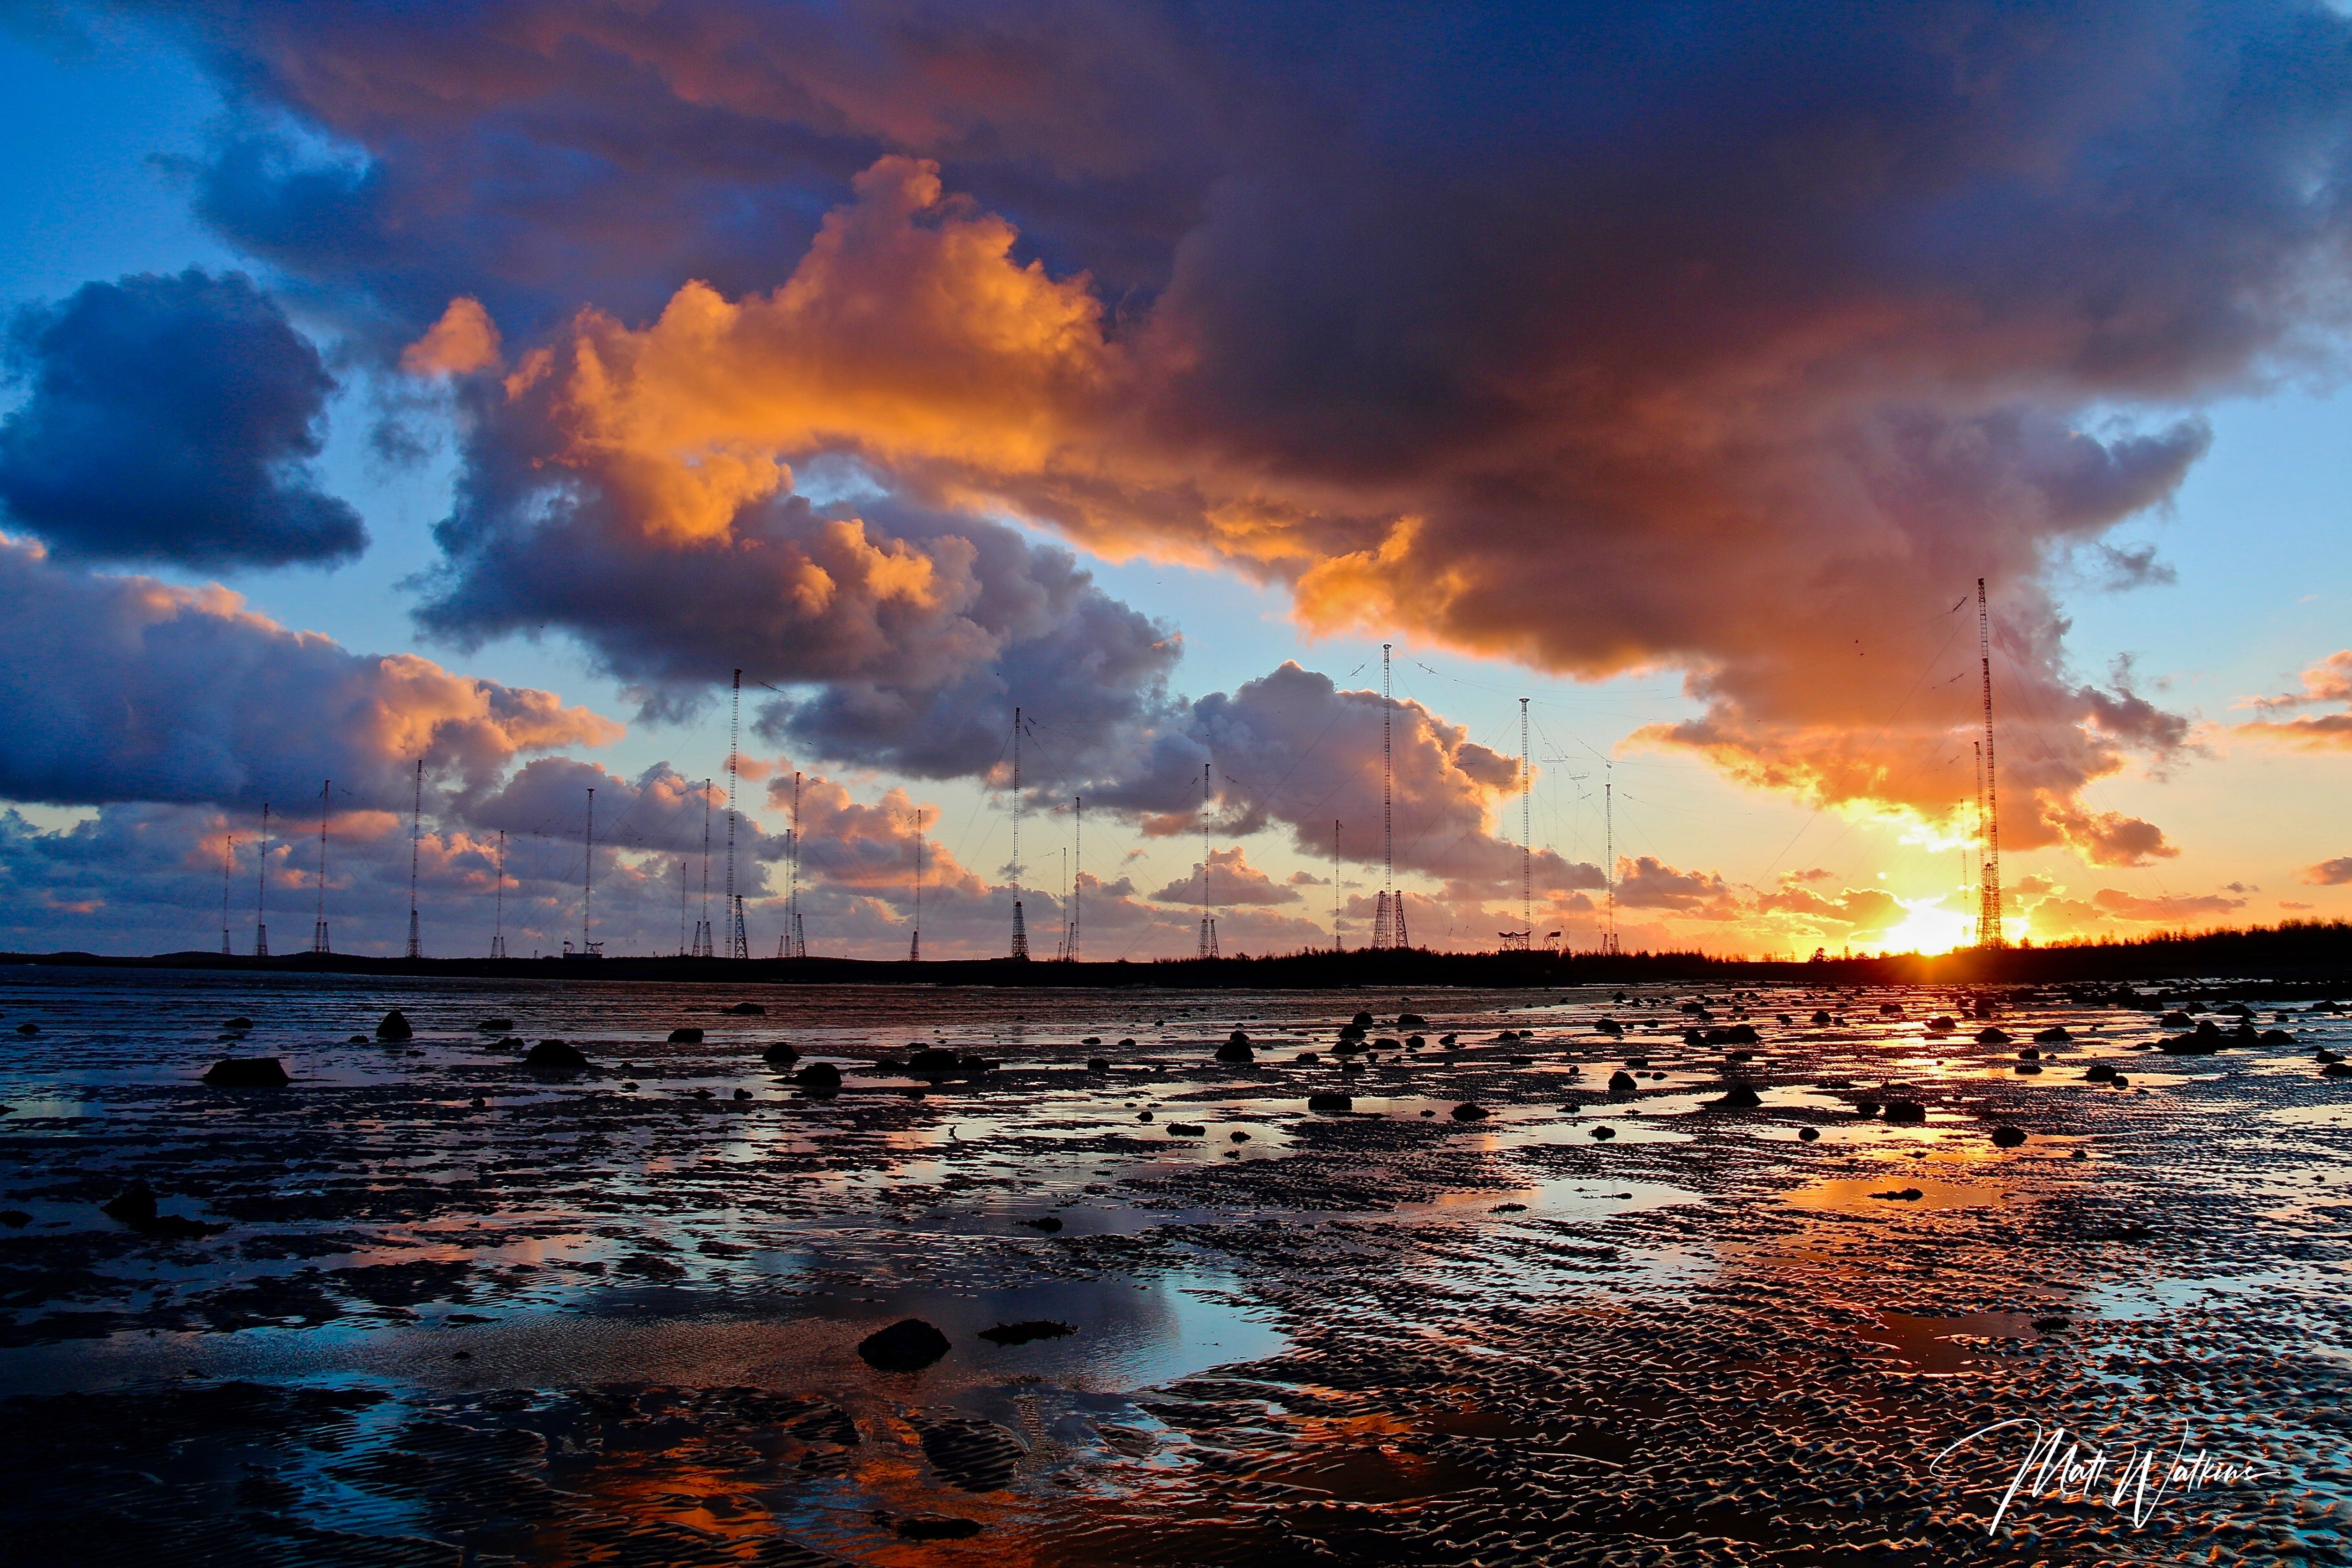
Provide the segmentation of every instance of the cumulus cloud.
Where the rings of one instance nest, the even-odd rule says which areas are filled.
[[[1149,896],[1155,901],[1168,904],[1202,903],[1203,897],[1209,909],[1221,910],[1230,906],[1273,905],[1299,902],[1301,897],[1293,888],[1275,882],[1267,873],[1248,864],[1245,850],[1239,845],[1226,850],[1209,849],[1204,888],[1201,864],[1196,862],[1189,875],[1176,879]]]
[[[11,715],[12,741],[0,751],[0,797],[71,805],[135,801],[281,805],[315,800],[325,778],[359,805],[405,802],[415,760],[452,787],[486,788],[518,753],[610,742],[623,733],[618,724],[548,692],[457,674],[416,655],[357,656],[320,634],[293,631],[242,608],[238,596],[216,586],[191,590],[142,576],[79,573],[56,565],[37,544],[0,535],[0,707]]]
[[[2300,880],[2311,885],[2325,886],[2352,886],[2352,855],[2326,860],[2304,868],[2298,877]]]
[[[358,555],[367,538],[356,510],[321,489],[306,465],[322,449],[320,427],[333,383],[314,346],[293,330],[279,309],[240,273],[212,276],[193,268],[176,276],[141,275],[83,285],[60,304],[20,312],[6,334],[6,368],[30,389],[25,402],[0,425],[0,505],[63,554],[102,560],[169,563],[203,567],[328,563]]]
[[[1382,699],[1375,689],[1342,689],[1328,676],[1289,661],[1229,693],[1211,693],[1160,722],[1139,768],[1100,784],[1091,799],[1141,815],[1147,832],[1171,836],[1198,830],[1202,763],[1212,764],[1214,833],[1241,837],[1276,825],[1287,827],[1299,852],[1325,858],[1333,856],[1332,823],[1340,822],[1339,858],[1361,864],[1381,858]],[[1469,740],[1468,731],[1413,700],[1399,700],[1386,710],[1393,769],[1392,815],[1396,866],[1490,894],[1518,884],[1521,849],[1492,829],[1494,812],[1520,788],[1517,761]],[[1530,869],[1535,887],[1545,893],[1603,886],[1600,868],[1568,861],[1549,849],[1535,852]]]
[[[2144,5],[2082,0],[2032,15],[1940,1],[1919,7],[1465,10],[1435,47],[1418,18],[1283,5],[791,8],[688,0],[655,26],[601,0],[509,0],[436,14],[273,5],[175,11],[254,110],[199,176],[202,210],[238,243],[420,335],[455,296],[473,296],[534,345],[504,387],[480,389],[467,502],[451,521],[442,626],[542,625],[482,585],[508,563],[507,463],[620,516],[613,580],[699,552],[739,565],[747,514],[781,506],[796,468],[837,457],[910,504],[1023,514],[1098,551],[1214,561],[1290,588],[1310,629],[1374,626],[1583,678],[1676,668],[1703,716],[1656,734],[1759,786],[1949,822],[1971,798],[1967,613],[1939,613],[1981,575],[1993,584],[2006,839],[2124,865],[2166,853],[2160,830],[2084,808],[2084,784],[2183,746],[2179,719],[2070,674],[2053,574],[2172,493],[2210,437],[2188,406],[2319,358],[2345,315],[2348,225],[2336,176],[2352,104],[2352,20],[2286,0]],[[840,544],[886,557],[839,580],[852,606],[939,603],[885,529]],[[734,663],[624,595],[634,654],[709,682]],[[835,716],[926,711],[890,680],[850,689]],[[274,110],[340,149],[305,159],[262,126]],[[788,550],[762,592],[822,591]],[[593,613],[547,616],[606,651]]]

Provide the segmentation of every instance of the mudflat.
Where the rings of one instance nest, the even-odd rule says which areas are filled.
[[[2326,1069],[2352,1047],[2352,1017],[2326,989],[2190,980],[2130,988],[1174,992],[436,981],[48,970],[0,974],[0,1512],[14,1563],[1324,1563],[2347,1561],[2352,1502],[2343,1412],[2352,1405],[2352,1081]]]

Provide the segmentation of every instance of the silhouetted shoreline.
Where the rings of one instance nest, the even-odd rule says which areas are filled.
[[[901,962],[835,958],[722,960],[671,956],[510,959],[420,959],[304,953],[258,958],[195,952],[131,956],[69,952],[0,954],[4,964],[446,978],[582,979],[706,984],[982,985],[1051,988],[1348,989],[1427,986],[1537,987],[1687,981],[1711,984],[2054,984],[2222,978],[2327,984],[2352,982],[2352,921],[2310,922],[2101,942],[1802,961],[1719,958],[1698,952],[1574,953],[1456,953],[1423,950],[1325,952],[1220,959],[1063,963],[1004,959]]]

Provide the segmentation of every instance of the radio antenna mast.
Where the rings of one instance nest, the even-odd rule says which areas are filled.
[[[1372,946],[1378,950],[1396,946],[1393,875],[1392,803],[1392,702],[1391,671],[1391,644],[1382,644],[1381,710],[1382,721],[1381,750],[1382,779],[1383,880],[1377,902]]]
[[[730,742],[728,767],[730,780],[726,868],[726,912],[730,922],[730,954],[731,958],[749,960],[748,944],[744,923],[741,898],[737,889],[735,868],[735,844],[738,816],[740,688],[742,672],[739,668],[734,671],[731,692]]]
[[[406,957],[415,961],[422,958],[417,891],[419,847],[421,841],[421,795],[423,759],[419,757],[415,765],[412,816],[411,907]]]
[[[1982,742],[1983,781],[1983,859],[1979,880],[1979,947],[1997,949],[2007,947],[1999,856],[1996,755],[1994,742],[1992,689],[1990,681],[1989,614],[1985,579],[1977,582],[1979,616],[1981,686],[1984,736]]]
[[[796,770],[794,777],[789,868],[788,915],[786,938],[782,947],[784,957],[807,958],[804,931],[799,902],[799,876],[802,854],[802,773]]]
[[[1210,882],[1213,856],[1211,842],[1212,764],[1204,762],[1201,819],[1202,851],[1200,917],[1196,958],[1208,959],[1219,956],[1213,916],[1210,911],[1211,896]]]
[[[232,956],[229,920],[229,911],[236,838],[233,834],[227,837],[224,858],[222,916],[222,956]]]
[[[1613,814],[1613,760],[1604,759],[1604,807],[1606,910],[1607,927],[1604,939],[1604,952],[1612,956],[1620,953],[1614,891]]]
[[[266,921],[267,867],[269,849],[269,826],[270,805],[266,801],[262,812],[262,825],[257,872],[257,918],[255,956],[261,959],[269,956]]]
[[[593,805],[594,786],[587,786],[586,816],[584,835],[583,950],[583,955],[593,954],[594,948],[591,939],[593,929]]]
[[[326,953],[331,952],[329,928],[324,914],[324,896],[326,882],[326,858],[331,779],[322,782],[317,894],[317,914],[314,929],[313,953]]]
[[[502,828],[499,833],[496,865],[496,889],[494,899],[494,935],[489,956],[494,959],[503,959],[507,956],[503,938],[502,923],[504,866],[506,848],[506,831]]]
[[[1078,962],[1081,930],[1081,897],[1078,878],[1082,873],[1083,796],[1074,796],[1074,826],[1071,871],[1069,884],[1067,960],[1074,963]]]
[[[1013,879],[1013,918],[1010,957],[1019,962],[1029,959],[1028,942],[1021,893],[1022,873],[1019,854],[1019,837],[1023,808],[1021,787],[1021,743],[1023,724],[1022,710],[1017,705],[1013,715],[1013,762],[1012,858],[1010,868]]]
[[[913,907],[908,963],[920,963],[919,936],[920,916],[920,898],[922,888],[922,858],[924,837],[920,805],[917,804],[911,815],[915,832]]]
[[[714,956],[714,934],[710,920],[709,894],[710,890],[710,813],[712,781],[706,778],[702,792],[703,815],[701,853],[701,911],[696,926],[689,956],[707,958]]]
[[[1532,948],[1531,834],[1531,771],[1529,759],[1528,716],[1528,698],[1519,699],[1521,712],[1522,838],[1522,922],[1528,945]]]

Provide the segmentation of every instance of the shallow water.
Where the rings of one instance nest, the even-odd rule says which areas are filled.
[[[1944,1560],[2342,1562],[2351,1517],[2340,1423],[2352,1363],[2351,1081],[2319,1078],[2311,1051],[2352,1038],[2352,1017],[2297,1010],[2293,1045],[2157,1057],[2157,1015],[2049,992],[1993,996],[2005,1046],[1925,1027],[1958,993],[1705,993],[1712,1023],[1755,1026],[1754,1061],[1683,1041],[1691,989],[1331,995],[453,983],[0,970],[0,1440],[19,1486],[3,1510],[23,1562],[1260,1563]],[[1986,1533],[2017,1446],[1929,1474],[1945,1444],[2015,1416],[2126,1446],[2177,1439],[2262,1458],[2258,1480],[2170,1499],[2136,1526],[2099,1498],[2036,1497]],[[1356,1009],[1427,1014],[1427,1046],[1343,1071],[1336,1026]],[[880,1373],[855,1354],[866,1333],[909,1315],[942,1329],[952,1348],[922,1372]],[[227,1227],[199,1238],[135,1233],[98,1210],[137,1176],[172,1214]],[[281,1057],[297,1081],[282,1090],[212,1090],[198,1075],[227,1052]],[[572,1079],[524,1074],[501,1036],[568,1038],[596,1065]],[[844,1072],[838,1095],[808,1097],[759,1053],[779,1040]],[[999,1063],[968,1079],[912,1074],[887,1060],[939,1042]],[[396,1005],[417,1029],[404,1047],[351,1041]],[[1000,1347],[980,1331],[1035,1319],[1075,1331]],[[2023,1075],[2016,1054],[2053,1022],[2077,1036]],[[1921,1125],[1855,1115],[1859,1100],[1926,1103]],[[1259,1046],[1252,1068],[1209,1059],[1237,1026]],[[1760,1110],[1713,1105],[1733,1080],[1759,1089]],[[2094,1060],[2126,1071],[2123,1090],[2083,1081]],[[1309,1112],[1319,1091],[1351,1095],[1347,1112]],[[1635,1091],[1604,1087],[1634,1057]]]

